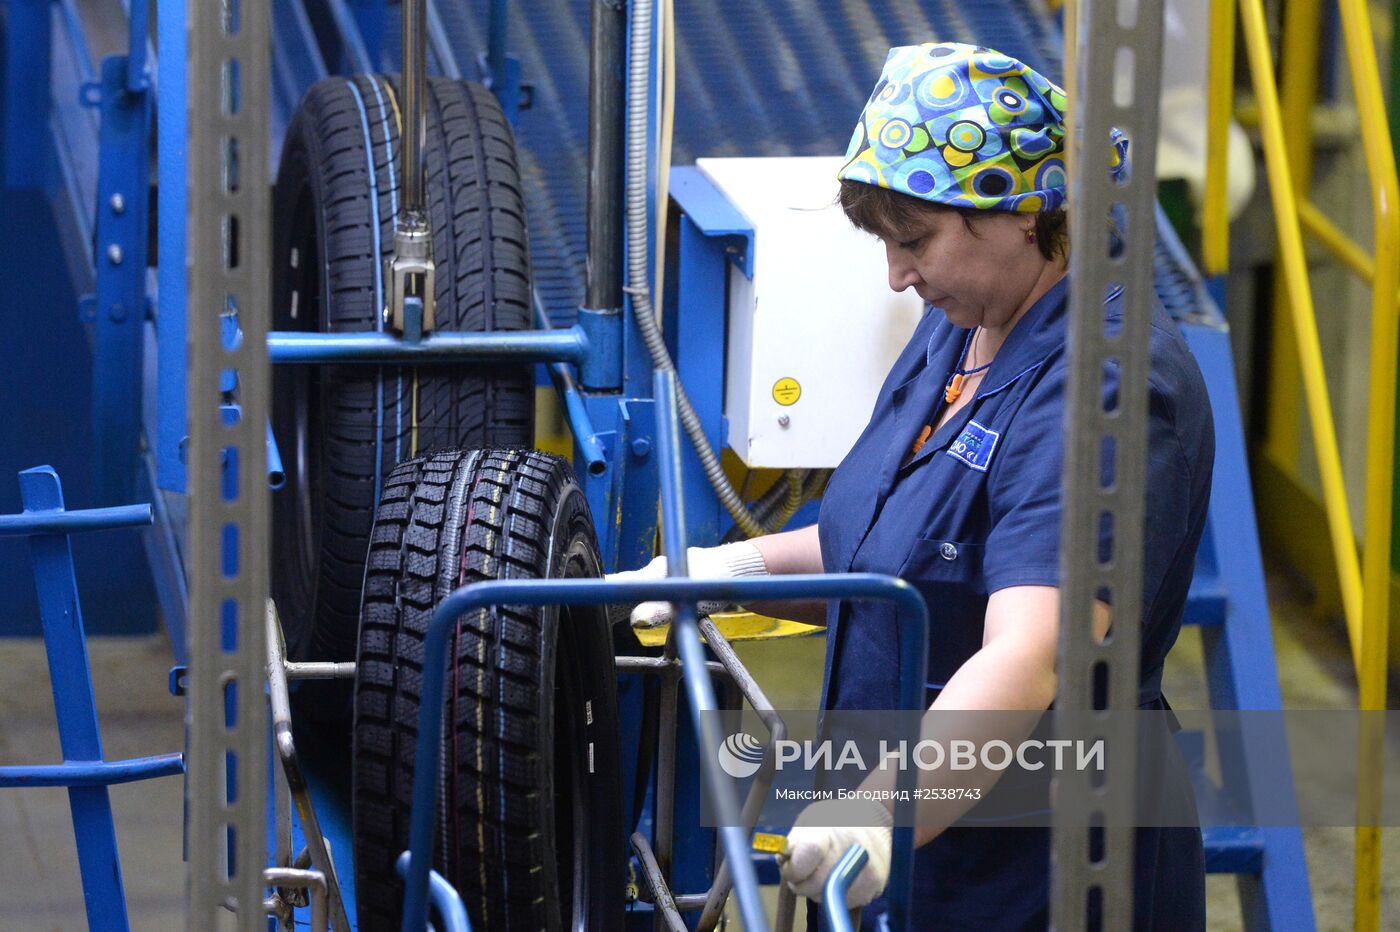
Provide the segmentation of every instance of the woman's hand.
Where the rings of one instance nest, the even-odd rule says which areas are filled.
[[[787,851],[780,868],[783,879],[794,892],[816,902],[821,902],[826,881],[837,864],[853,844],[860,844],[868,854],[868,861],[848,890],[846,905],[852,908],[866,905],[882,893],[888,880],[891,856],[892,818],[888,809],[873,799],[817,801],[804,808],[787,838]],[[841,827],[830,827],[824,823],[848,823]]]
[[[695,579],[718,579],[769,575],[763,556],[752,543],[745,541],[711,548],[687,548],[687,556],[689,576]],[[630,609],[630,620],[633,628],[653,628],[671,623],[673,616],[671,602],[643,602]],[[668,574],[668,562],[666,556],[658,556],[641,569],[610,574],[605,578],[609,581],[646,581],[666,578]],[[706,600],[697,605],[701,615],[734,610],[732,603]],[[610,611],[610,616],[616,623],[627,607],[621,606]]]

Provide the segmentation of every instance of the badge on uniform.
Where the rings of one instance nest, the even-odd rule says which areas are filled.
[[[978,471],[986,472],[999,439],[999,433],[983,426],[974,421],[969,421],[961,433],[946,452],[966,465]]]

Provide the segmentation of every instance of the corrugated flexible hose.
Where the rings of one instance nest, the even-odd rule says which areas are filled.
[[[631,295],[633,312],[654,367],[662,371],[674,371],[675,367],[655,319],[648,278],[648,214],[647,193],[649,76],[653,22],[653,0],[633,0],[626,134],[626,224],[629,286],[624,289]],[[765,536],[770,530],[748,508],[727,478],[683,386],[677,380],[677,397],[680,420],[696,451],[706,476],[725,508],[748,537]],[[801,494],[802,480],[799,475],[794,482],[796,496]]]

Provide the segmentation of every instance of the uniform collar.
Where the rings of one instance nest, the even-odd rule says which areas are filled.
[[[922,449],[910,461],[907,468],[947,448],[974,416],[982,399],[1000,392],[1040,366],[1056,350],[1063,346],[1066,338],[1065,315],[1069,279],[1065,275],[1031,306],[1008,335],[972,400],[934,432]],[[919,419],[909,414],[938,409],[944,380],[957,364],[963,341],[964,329],[955,327],[943,319],[929,344],[941,346],[931,352],[922,379],[911,379],[899,388],[894,399],[899,423],[892,455],[901,458],[919,428],[911,422]],[[892,485],[895,463],[886,462],[884,478]]]
[[[977,393],[978,399],[1002,391],[1022,376],[1040,365],[1051,353],[1065,343],[1067,330],[1064,322],[1070,278],[1066,274],[1032,305],[1007,335]]]

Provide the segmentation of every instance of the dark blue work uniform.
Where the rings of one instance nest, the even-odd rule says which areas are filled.
[[[951,325],[940,311],[928,310],[882,387],[869,424],[829,482],[818,519],[824,571],[897,574],[919,589],[930,609],[928,699],[980,648],[989,593],[1019,585],[1058,585],[1063,419],[1067,394],[1067,279],[1062,279],[1017,321],[978,388],[975,398],[938,429],[907,464],[901,465],[921,429],[941,415],[945,384],[957,364],[968,331]],[[1168,708],[1159,691],[1163,662],[1179,631],[1209,498],[1214,451],[1213,424],[1203,378],[1173,320],[1156,305],[1152,329],[1140,688],[1139,708]],[[1042,930],[1048,926],[1049,829],[954,826],[916,852],[914,927],[933,930]],[[823,709],[886,709],[896,707],[898,644],[893,606],[874,601],[841,603],[829,609]],[[1178,931],[1204,928],[1204,866],[1198,829],[1138,829],[1134,928]],[[1165,772],[1140,775],[1168,794],[1192,794],[1178,761]],[[1104,305],[1107,327],[1122,326],[1121,302],[1115,296]],[[866,908],[863,928],[877,929],[883,900]],[[1115,371],[1106,378],[1106,391],[1116,394]]]

